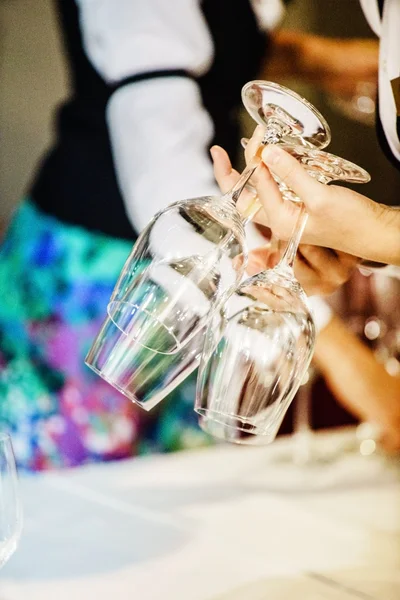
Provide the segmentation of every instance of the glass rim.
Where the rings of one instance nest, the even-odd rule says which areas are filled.
[[[124,300],[118,300],[116,299],[109,302],[107,306],[107,312],[108,318],[120,331],[128,339],[140,345],[144,348],[157,354],[166,355],[174,354],[182,349],[182,344],[175,335],[162,321],[155,317],[147,310],[134,303]],[[174,346],[170,346],[175,350],[164,351],[162,350],[158,350],[146,344],[136,337],[131,335],[131,333],[124,330],[117,321],[113,312],[114,307],[117,309],[124,306],[126,306],[134,308],[143,313],[149,318],[159,325],[169,336],[174,342]]]
[[[104,372],[99,369],[89,360],[87,355],[84,361],[85,365],[104,380],[132,402],[144,410],[147,411],[151,410],[152,406],[153,406],[150,402],[148,403],[140,401],[133,393],[128,391],[117,383],[114,379],[104,374]]]
[[[244,419],[236,415],[225,413],[208,408],[195,406],[195,412],[203,419],[227,428],[245,433],[249,435],[266,438],[271,437],[271,426],[266,428],[260,428],[260,431],[257,431],[257,426],[253,426],[253,430],[250,430],[243,426]],[[238,421],[242,423],[242,425],[233,424],[228,422],[233,420]]]
[[[242,438],[232,439],[223,435],[221,429],[232,431],[239,431],[242,433],[246,433],[241,429],[235,428],[234,426],[223,423],[213,418],[202,415],[199,415],[198,423],[200,428],[209,435],[217,439],[227,442],[249,447],[257,447],[270,445],[275,439],[276,435],[264,435],[251,432],[246,432],[249,436]],[[212,425],[217,426],[217,429],[213,429]],[[206,426],[210,423],[211,427]]]
[[[278,83],[265,80],[255,79],[244,84],[241,91],[242,101],[246,109],[248,111],[245,100],[247,90],[254,85],[258,85],[265,88],[267,87],[278,92],[282,92],[296,100],[310,111],[320,122],[325,129],[326,137],[325,141],[320,145],[314,147],[321,150],[329,145],[331,141],[331,129],[327,121],[320,111],[309,101],[304,97],[302,95],[287,87]],[[255,119],[248,110],[250,115],[256,122],[265,126],[265,123],[261,120]]]

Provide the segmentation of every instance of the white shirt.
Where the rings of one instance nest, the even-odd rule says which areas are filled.
[[[140,231],[157,212],[176,200],[208,194],[219,194],[206,149],[213,136],[212,121],[203,106],[198,86],[194,80],[177,77],[148,80],[128,85],[114,93],[109,103],[107,116],[117,176],[128,215],[135,228]],[[196,76],[204,74],[210,66],[214,52],[211,36],[201,10],[201,0],[174,0],[174,11],[170,10],[166,0],[76,0],[80,10],[80,22],[85,50],[90,61],[107,83],[114,83],[133,75],[158,69],[184,69]],[[284,14],[282,0],[251,0],[260,29],[272,29]],[[320,299],[310,299],[318,329],[329,321],[330,311]],[[247,227],[247,237],[249,249],[265,245],[265,239],[250,222]]]
[[[176,77],[154,79],[126,85],[114,93],[108,105],[107,116],[117,177],[129,218],[136,230],[141,231],[156,213],[174,201],[198,196],[219,194],[207,150],[213,136],[213,124],[202,103],[199,87],[195,81],[187,78]],[[107,83],[114,83],[130,76],[159,69],[183,69],[197,77],[206,73],[212,62],[214,52],[212,39],[201,9],[201,0],[173,0],[173,8],[167,0],[76,0],[80,10],[80,22],[86,54],[93,65]],[[282,12],[282,0],[253,0],[255,13],[261,27],[272,27],[280,17]],[[263,239],[250,224],[250,247],[259,246]]]
[[[400,141],[398,137],[396,128],[397,112],[390,80],[400,76],[400,0],[385,0],[382,19],[380,17],[377,0],[360,0],[364,13],[372,29],[380,39],[379,64],[379,114],[383,129],[390,148],[396,159],[400,161]]]

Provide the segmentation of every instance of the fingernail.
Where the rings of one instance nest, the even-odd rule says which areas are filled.
[[[281,154],[279,150],[276,146],[272,145],[266,146],[262,153],[262,158],[264,162],[268,165],[276,165],[278,162],[280,158]]]
[[[215,159],[215,157],[218,152],[218,147],[216,146],[212,146],[210,149],[210,153],[212,158]]]

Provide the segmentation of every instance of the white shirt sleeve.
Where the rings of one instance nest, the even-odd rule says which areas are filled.
[[[308,302],[312,312],[316,329],[317,334],[325,328],[328,324],[333,316],[333,312],[330,306],[319,296],[312,296],[308,298]]]
[[[140,232],[154,214],[172,202],[198,195],[218,193],[210,161],[206,150],[213,136],[212,121],[203,106],[197,82],[188,78],[173,77],[153,79],[126,85],[113,94],[108,105],[107,116],[117,177],[128,214],[134,227]],[[173,5],[165,0],[76,0],[80,10],[80,21],[85,50],[90,61],[107,83],[114,84],[127,77],[153,70],[166,69],[183,69],[198,77],[206,72],[213,58],[212,40],[200,7],[201,0],[174,0]]]
[[[283,0],[250,0],[254,12],[260,29],[266,31],[270,31],[277,27],[283,19],[285,12],[285,8]]]

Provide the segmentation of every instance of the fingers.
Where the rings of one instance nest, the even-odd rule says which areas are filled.
[[[326,291],[325,282],[322,282],[320,278],[309,264],[297,257],[295,262],[294,269],[295,276],[308,296],[317,295],[327,295],[328,292]]]
[[[260,146],[264,136],[265,132],[265,128],[259,124],[255,129],[251,138],[247,142],[245,149],[245,157],[247,165],[251,161],[260,149]],[[243,140],[242,143],[243,146]]]
[[[299,206],[294,203],[285,201],[282,197],[277,184],[266,166],[262,163],[258,168],[256,172],[257,176],[255,183],[259,199],[262,205],[262,209],[254,216],[253,220],[258,224],[270,227],[277,238],[284,239],[288,239],[292,231],[298,215]]]
[[[239,173],[232,168],[231,162],[227,153],[224,149],[218,146],[213,146],[210,151],[214,166],[214,174],[217,182],[223,194],[229,191],[235,184],[239,177]]]
[[[339,253],[328,248],[319,247],[311,245],[302,244],[299,249],[299,255],[304,260],[315,270],[319,272],[329,272],[328,276],[334,276],[338,283],[342,284],[349,278],[358,262],[357,258],[344,253]]]
[[[318,207],[318,202],[324,195],[326,187],[310,176],[295,158],[276,145],[267,145],[262,152],[262,159],[265,164],[271,171],[275,175],[300,197],[305,204],[309,213]]]
[[[304,244],[300,246],[295,265],[295,272],[300,282],[306,284],[306,291],[310,293],[331,294],[351,276],[358,261],[357,258],[351,256],[344,253],[338,253],[332,250],[315,246]]]
[[[248,264],[246,270],[247,273],[251,276],[255,275],[266,269],[273,268],[278,261],[276,254],[270,247],[268,241],[265,246],[254,250],[249,253]]]
[[[210,151],[213,160],[215,177],[220,188],[223,194],[229,192],[237,182],[240,176],[238,172],[234,169],[233,169],[228,155],[224,149],[218,146],[213,146]],[[251,210],[257,191],[250,185],[248,185],[241,194],[237,206],[238,210],[245,216],[247,215],[247,211]]]

